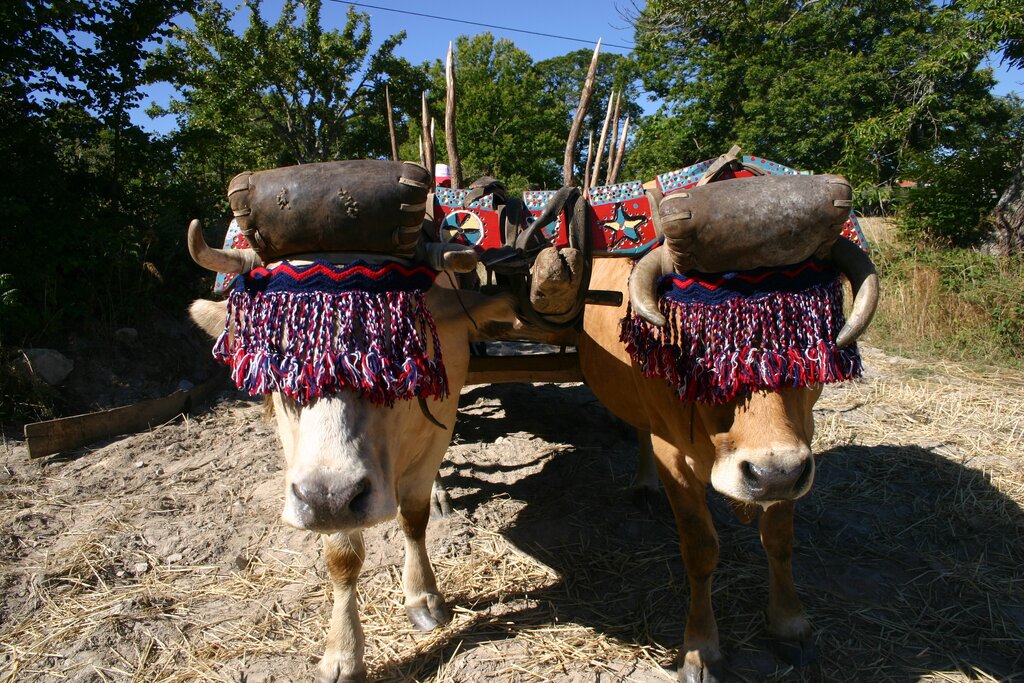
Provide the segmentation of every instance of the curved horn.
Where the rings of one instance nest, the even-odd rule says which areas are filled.
[[[837,346],[842,348],[854,343],[869,325],[877,307],[879,295],[879,279],[874,265],[868,255],[855,244],[844,238],[839,238],[832,247],[830,254],[831,259],[839,269],[850,281],[854,297],[852,310],[837,338]]]
[[[261,259],[253,249],[215,249],[210,247],[205,240],[202,231],[202,223],[197,219],[193,219],[189,225],[187,243],[190,254],[195,262],[202,267],[214,272],[239,274],[248,272],[263,265]]]
[[[641,258],[634,268],[629,278],[628,285],[630,301],[634,311],[644,319],[654,325],[661,327],[666,325],[667,321],[658,306],[657,287],[657,281],[663,275],[673,272],[667,249],[662,247],[654,249]]]
[[[478,260],[476,252],[472,249],[463,246],[437,243],[428,243],[424,245],[426,256],[427,265],[437,271],[446,271],[460,273],[467,273],[475,270]]]

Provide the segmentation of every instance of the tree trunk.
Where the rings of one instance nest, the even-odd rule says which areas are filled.
[[[991,226],[983,240],[982,248],[984,252],[995,255],[1005,255],[1024,252],[1024,157],[1011,178],[1009,184],[997,203],[989,222]]]

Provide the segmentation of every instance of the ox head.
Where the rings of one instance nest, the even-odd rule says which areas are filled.
[[[834,176],[825,177],[784,179],[793,196],[806,187],[825,194],[825,204],[836,216],[809,219],[806,231],[792,230],[802,207],[797,202],[783,207],[792,214],[782,221],[764,221],[753,230],[743,230],[745,222],[766,204],[760,194],[744,195],[750,188],[759,193],[774,186],[763,179],[714,183],[721,198],[734,202],[727,209],[736,214],[735,225],[729,225],[727,211],[721,207],[704,228],[714,239],[703,237],[693,226],[701,204],[683,213],[689,232],[675,242],[693,251],[683,255],[689,264],[714,263],[719,268],[693,270],[746,270],[759,267],[790,266],[812,255],[825,256],[850,282],[854,297],[852,310],[835,339],[836,354],[846,362],[859,363],[850,347],[868,326],[876,308],[879,294],[878,276],[868,255],[853,243],[837,236],[849,211],[848,196],[837,199],[829,193],[844,189],[845,180]],[[765,505],[802,496],[811,488],[814,472],[814,461],[810,446],[813,435],[813,406],[821,392],[821,383],[851,376],[841,373],[824,378],[812,374],[804,386],[754,392],[722,402],[698,402],[694,406],[714,448],[714,459],[698,465],[704,480],[737,501]],[[662,206],[661,218],[668,246],[651,251],[635,266],[629,281],[630,301],[636,314],[654,326],[665,326],[667,321],[659,307],[658,282],[661,277],[679,270],[680,248],[673,256],[671,215],[666,215],[667,200]],[[727,198],[721,191],[727,187],[736,187],[740,192]],[[770,327],[782,324],[776,319],[763,323]]]
[[[492,321],[510,322],[515,319],[511,302],[504,297],[486,297],[474,292],[454,292],[441,277],[425,297],[437,330],[437,340],[443,350],[448,385],[452,398],[433,400],[397,400],[390,406],[374,402],[353,390],[339,390],[301,403],[278,392],[272,394],[275,417],[286,460],[283,520],[294,527],[327,533],[369,526],[395,515],[403,488],[426,479],[426,491],[452,434],[459,391],[468,370],[468,343],[477,325]],[[198,220],[190,224],[188,246],[195,262],[212,271],[242,274],[264,264],[252,250],[215,250],[205,243]],[[417,261],[439,270],[462,272],[476,268],[474,252],[432,245],[420,251]],[[194,301],[190,311],[197,324],[215,338],[226,330],[226,302]],[[346,262],[345,254],[331,254],[332,260]],[[279,264],[266,264],[269,270]]]
[[[717,491],[737,501],[762,505],[799,498],[809,491],[813,482],[815,465],[810,445],[813,437],[813,406],[822,391],[819,385],[814,387],[790,388],[775,392],[762,391],[721,404],[698,404],[696,409],[714,448],[714,459],[705,477]]]

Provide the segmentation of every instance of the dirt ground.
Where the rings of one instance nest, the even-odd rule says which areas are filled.
[[[29,461],[23,443],[7,440],[0,460],[0,681],[223,681],[256,683],[309,680],[321,650],[331,599],[316,537],[281,526],[282,464],[274,431],[259,402],[226,391],[202,412],[151,431],[42,461]],[[799,591],[816,630],[818,662],[796,672],[774,658],[762,637],[767,568],[755,528],[739,524],[718,495],[710,494],[723,551],[713,591],[722,641],[735,681],[1024,681],[1024,377],[915,363],[867,349],[865,380],[827,389],[816,410],[818,477],[810,495],[798,505],[794,568]],[[673,681],[675,651],[682,639],[687,592],[674,524],[664,498],[638,505],[629,492],[638,449],[631,431],[611,418],[582,385],[487,385],[467,388],[454,442],[441,472],[454,499],[454,515],[432,521],[428,539],[440,583],[455,609],[454,623],[432,634],[418,634],[405,622],[400,585],[401,539],[394,523],[370,530],[360,589],[371,679],[387,681]]]

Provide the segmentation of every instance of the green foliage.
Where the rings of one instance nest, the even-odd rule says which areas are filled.
[[[993,101],[993,111],[987,120],[976,120],[969,125],[971,133],[959,149],[937,151],[920,159],[913,175],[920,183],[895,200],[900,226],[905,235],[914,240],[927,240],[935,243],[960,246],[976,244],[985,234],[985,222],[1007,185],[1024,152],[1024,105],[1018,97],[1012,96]]]
[[[460,36],[455,45],[455,68],[458,92],[456,127],[465,183],[486,174],[498,178],[514,193],[527,189],[552,189],[562,185],[562,165],[566,141],[592,55],[591,50],[581,50],[537,63],[510,41],[484,33],[472,37]],[[619,55],[602,54],[594,93],[587,111],[582,135],[576,146],[577,165],[581,170],[586,157],[587,133],[595,131],[595,146],[603,124],[608,99],[613,90],[623,90],[620,119],[629,114],[636,123],[642,111],[635,101],[637,94],[631,59]],[[432,114],[439,123],[443,121],[446,93],[444,65],[438,61],[428,66],[430,75],[429,100]],[[417,158],[420,126],[413,121],[407,143],[400,150],[403,158]],[[437,161],[447,161],[443,129],[435,130]]]
[[[975,125],[993,116],[992,73],[977,67],[1001,41],[976,14],[955,3],[934,3],[929,0],[874,0],[863,2],[776,0],[754,3],[703,3],[692,0],[651,0],[637,18],[638,61],[647,87],[665,99],[664,111],[640,133],[632,169],[644,176],[718,154],[736,142],[752,152],[803,169],[844,172],[858,186],[878,186],[916,172],[927,158],[973,145]],[[1024,23],[1011,21],[1018,31]]]
[[[389,82],[393,103],[399,110],[418,111],[418,97],[425,80],[422,72],[392,53],[405,37],[404,32],[387,38],[371,52],[372,34],[368,16],[350,8],[342,31],[321,29],[321,1],[307,0],[300,4],[297,0],[285,0],[278,21],[270,25],[261,13],[261,0],[246,0],[250,23],[240,36],[231,27],[236,11],[226,9],[218,0],[202,0],[192,15],[196,28],[175,28],[171,42],[155,52],[150,62],[155,75],[173,84],[181,95],[163,113],[176,113],[183,138],[207,148],[216,148],[238,171],[333,159],[385,156],[390,146],[385,116],[384,85]]]
[[[560,183],[561,160],[566,138],[559,135],[565,105],[544,89],[544,82],[531,57],[507,39],[495,39],[489,32],[470,37],[461,35],[456,42],[454,55],[458,94],[456,128],[464,179],[467,184],[478,177],[488,175],[500,179],[513,193],[531,187],[557,187]],[[443,62],[437,61],[429,66],[429,99],[432,115],[442,124],[445,109],[446,88]],[[448,160],[442,125],[435,129],[436,158],[440,163]],[[417,140],[421,127],[414,124],[410,140]],[[403,150],[403,154],[414,151],[410,144]]]
[[[956,361],[1024,368],[1024,257],[990,257],[971,249],[946,248],[942,249],[897,244],[879,244],[872,255],[884,285],[879,309],[868,332],[868,341],[890,351],[925,359],[947,359]]]
[[[636,130],[644,110],[636,101],[640,95],[636,65],[631,57],[610,53],[600,53],[593,91],[585,116],[580,136],[576,144],[574,157],[578,169],[577,176],[581,179],[584,175],[583,168],[593,163],[587,156],[588,139],[592,136],[596,147],[606,115],[608,101],[614,91],[623,92],[620,107],[620,120],[630,117],[632,130]],[[592,50],[583,49],[538,62],[535,67],[544,80],[543,92],[553,94],[565,112],[557,132],[563,142],[562,151],[564,156],[564,147],[580,100],[581,90],[586,78],[592,57]]]
[[[183,219],[177,215],[174,239],[161,230],[173,214],[167,178],[174,164],[171,149],[128,123],[128,113],[137,101],[145,41],[159,37],[161,26],[179,3],[96,0],[58,4],[23,0],[3,6],[10,20],[0,28],[3,81],[0,85],[0,125],[6,133],[0,139],[0,245],[5,258],[6,291],[17,290],[17,298],[0,306],[2,344],[12,345],[58,338],[68,331],[96,324],[117,324],[142,307],[182,296],[163,288],[151,274],[165,268],[160,258],[172,243],[180,250]]]

